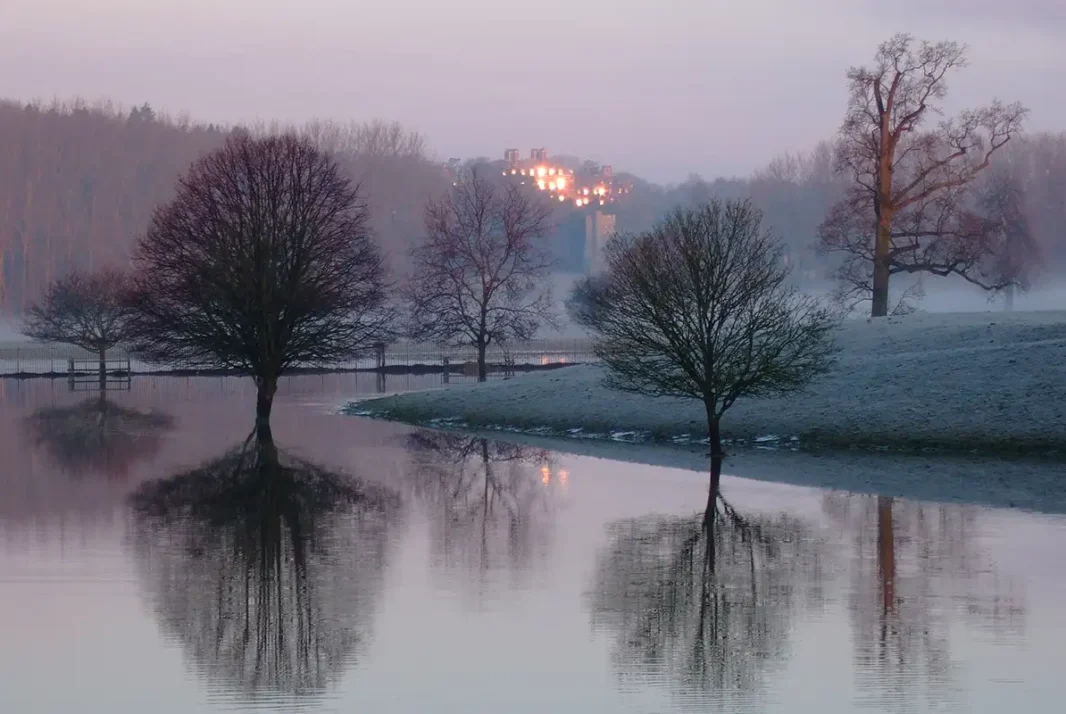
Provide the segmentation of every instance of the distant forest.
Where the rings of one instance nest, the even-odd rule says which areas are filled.
[[[0,101],[0,313],[18,313],[39,297],[46,285],[73,268],[126,264],[137,236],[144,230],[155,207],[172,196],[176,179],[198,156],[221,145],[230,131],[272,131],[281,126],[221,127],[158,115],[147,105],[127,110],[110,103],[27,104]],[[679,185],[659,186],[629,174],[614,174],[633,188],[614,207],[620,231],[643,231],[674,206],[696,204],[714,196],[725,198],[749,197],[764,211],[766,223],[785,242],[800,277],[820,282],[832,267],[814,251],[817,229],[830,206],[842,195],[847,180],[834,174],[832,144],[826,141],[807,153],[781,155],[750,177],[705,179],[695,174]],[[395,272],[405,272],[410,248],[422,238],[425,201],[450,186],[450,171],[421,134],[392,122],[345,123],[314,122],[295,128],[334,152],[358,185],[371,210],[373,229]],[[1066,271],[1066,133],[1030,135],[1015,140],[996,155],[996,162],[1007,162],[1023,189],[1025,214],[1039,249],[1041,267],[1035,278]],[[560,220],[572,209],[562,206]]]

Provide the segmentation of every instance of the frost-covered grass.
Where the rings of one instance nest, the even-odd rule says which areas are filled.
[[[840,350],[834,370],[811,385],[805,393],[788,398],[740,401],[723,417],[723,436],[736,442],[823,447],[858,447],[888,449],[928,449],[998,453],[1066,453],[1066,312],[917,314],[905,317],[850,321],[841,328],[836,342]],[[498,382],[401,395],[349,405],[348,413],[386,418],[413,424],[488,429],[575,438],[690,443],[703,441],[706,427],[701,403],[670,399],[656,399],[611,391],[602,386],[603,369],[595,366],[580,366]]]

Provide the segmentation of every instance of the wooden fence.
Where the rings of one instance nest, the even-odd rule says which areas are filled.
[[[329,365],[325,371],[378,370],[391,371],[448,369],[460,373],[470,370],[477,357],[475,348],[459,348],[416,343],[398,342],[385,347],[384,351],[371,351],[350,361]],[[487,352],[487,360],[493,372],[595,361],[590,339],[576,338],[572,339],[543,339],[505,345],[492,345]],[[98,362],[98,355],[72,346],[28,343],[0,344],[0,376],[68,376],[70,360],[76,360],[80,371],[90,371],[86,364]],[[152,364],[139,360],[120,348],[108,351],[108,370],[139,374],[185,372],[191,366],[178,363],[167,365]]]

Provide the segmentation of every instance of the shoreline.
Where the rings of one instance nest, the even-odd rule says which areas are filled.
[[[1066,312],[1022,313],[926,314],[852,321],[842,326],[837,336],[839,351],[834,369],[800,393],[786,398],[740,400],[722,418],[722,438],[734,446],[768,446],[812,452],[864,452],[876,454],[956,455],[1066,460]],[[606,389],[601,366],[586,365],[506,380],[350,402],[344,411],[350,415],[387,419],[417,426],[455,428],[575,440],[678,446],[706,444],[706,420],[701,404],[693,400],[644,397]]]
[[[733,478],[834,491],[884,496],[937,504],[1012,509],[1048,515],[1066,515],[1066,491],[1063,487],[1063,465],[1059,460],[1040,459],[998,458],[982,455],[891,453],[875,453],[859,450],[823,452],[750,446],[729,449],[722,470],[723,485]],[[701,448],[680,445],[583,440],[499,430],[459,429],[438,425],[420,427],[515,443],[580,457],[709,473],[709,454]]]
[[[409,375],[444,374],[443,365],[423,364],[411,365],[388,365],[384,367],[317,367],[295,368],[286,372],[283,376],[368,373],[390,375]],[[109,370],[106,375],[113,377],[243,377],[249,376],[247,372],[225,368],[205,369],[176,368],[146,371],[140,370]],[[65,380],[70,378],[70,372],[23,372],[0,373],[0,379],[24,380],[37,379]],[[546,365],[527,364],[510,367],[509,371],[516,374],[521,373],[546,372],[572,365],[565,363],[551,363]],[[459,364],[449,366],[449,375],[461,377],[465,376]],[[77,373],[80,377],[94,377],[98,373],[89,371],[81,371]],[[493,366],[489,369],[489,374],[498,374],[504,371]]]

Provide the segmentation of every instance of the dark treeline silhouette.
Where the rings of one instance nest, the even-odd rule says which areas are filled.
[[[159,115],[146,105],[128,111],[108,102],[34,104],[0,101],[0,311],[20,313],[43,294],[47,286],[76,267],[91,271],[106,265],[126,265],[137,237],[145,231],[155,207],[173,198],[177,179],[197,158],[221,146],[232,129]],[[427,200],[451,184],[441,164],[429,158],[423,137],[392,122],[343,123],[315,122],[295,129],[334,154],[343,171],[362,191],[370,209],[370,226],[389,260],[402,270],[411,246],[423,232],[423,209]],[[253,134],[276,133],[280,126],[244,127]]]
[[[164,634],[182,645],[189,667],[228,695],[248,699],[313,698],[337,680],[367,648],[389,548],[388,528],[400,507],[398,497],[389,490],[280,453],[269,433],[260,431],[234,450],[191,471],[143,485],[132,497],[134,512],[132,545],[145,588]]]

